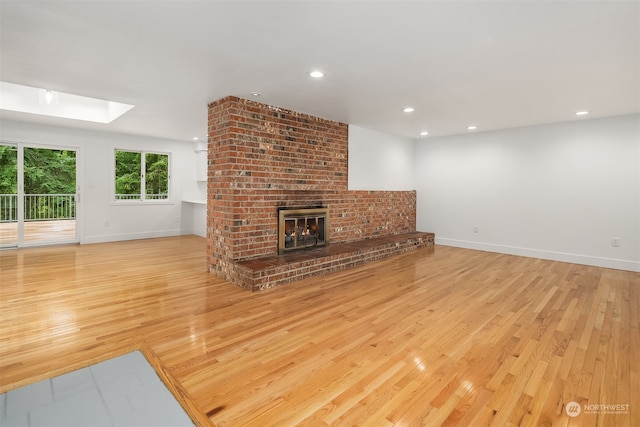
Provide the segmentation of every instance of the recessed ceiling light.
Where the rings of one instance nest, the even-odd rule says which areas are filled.
[[[420,136],[426,136],[428,135],[428,131],[422,131],[421,133],[420,131]]]
[[[414,112],[416,110],[412,107],[405,107],[403,110],[403,112],[408,113]]]
[[[589,111],[579,111],[574,114],[577,116],[583,116],[589,114]]]
[[[314,78],[320,78],[324,77],[324,73],[323,72],[318,70],[314,70],[309,73],[310,76]]]
[[[198,141],[199,139],[197,136],[192,138],[194,142],[195,141]]]
[[[110,123],[135,106],[132,105],[98,99],[61,92],[54,91],[4,82],[0,82],[0,109],[5,110],[63,118],[103,123]]]
[[[257,97],[261,96],[261,93],[259,92],[251,92],[251,94],[252,96]]]
[[[478,128],[477,125],[469,125],[468,127],[467,125],[467,130],[476,130]]]

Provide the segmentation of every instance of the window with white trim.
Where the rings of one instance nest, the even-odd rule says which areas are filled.
[[[169,200],[170,177],[169,168],[169,154],[135,151],[115,150],[115,200],[134,200],[138,201],[157,200]]]

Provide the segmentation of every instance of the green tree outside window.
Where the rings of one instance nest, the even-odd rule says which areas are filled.
[[[115,155],[115,176],[116,200],[161,200],[168,199],[169,195],[169,154],[139,152],[116,150]]]

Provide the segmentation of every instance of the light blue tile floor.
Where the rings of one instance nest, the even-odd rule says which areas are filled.
[[[146,360],[142,353],[136,351],[86,368],[16,389],[0,395],[0,426],[13,427],[65,427],[80,426],[84,427],[121,426],[168,426],[173,427],[194,426],[192,421]]]

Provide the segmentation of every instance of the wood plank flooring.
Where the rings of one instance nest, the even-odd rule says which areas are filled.
[[[0,251],[0,393],[140,348],[148,348],[194,409],[217,426],[370,425],[551,426],[640,426],[640,274],[629,272],[439,246],[419,250],[355,269],[301,281],[258,294],[245,291],[206,272],[205,239],[191,235],[171,238]],[[581,413],[571,418],[565,410],[568,403],[577,402]]]

